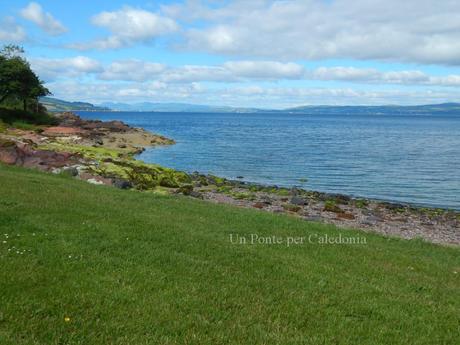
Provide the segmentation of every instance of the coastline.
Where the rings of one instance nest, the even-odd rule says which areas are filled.
[[[58,115],[59,125],[52,127],[46,127],[33,131],[10,129],[5,133],[0,135],[0,162],[69,175],[96,184],[110,185],[125,189],[134,189],[163,194],[181,194],[211,202],[235,205],[239,207],[254,208],[273,213],[283,213],[310,221],[323,222],[336,225],[341,228],[351,228],[375,232],[388,236],[395,236],[407,239],[421,238],[434,243],[453,245],[460,245],[460,211],[447,210],[361,198],[354,198],[340,194],[323,193],[296,188],[285,188],[274,186],[263,185],[196,173],[189,174],[140,161],[135,158],[146,147],[174,144],[174,140],[153,134],[143,129],[131,127],[120,121],[105,122],[92,120],[83,120],[72,112]]]

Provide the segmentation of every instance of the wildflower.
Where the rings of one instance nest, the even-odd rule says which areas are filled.
[[[64,321],[66,322],[70,322],[70,317],[66,316],[65,318],[64,316]]]

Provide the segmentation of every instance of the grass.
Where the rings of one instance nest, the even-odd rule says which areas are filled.
[[[92,185],[68,178],[0,165],[0,345],[67,344],[220,344],[457,344],[460,336],[460,262],[459,249],[434,245],[418,240],[407,241],[301,221],[292,217],[207,203],[184,197],[164,196]],[[232,244],[229,236],[249,239],[252,233],[262,237],[291,237],[358,236],[367,240],[365,245],[320,244],[315,240],[298,245]]]

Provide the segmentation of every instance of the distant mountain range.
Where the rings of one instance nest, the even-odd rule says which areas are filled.
[[[147,102],[131,104],[107,102],[99,105],[83,102],[70,102],[48,97],[43,97],[40,102],[47,107],[48,110],[53,112],[68,111],[119,111],[140,112],[145,111],[168,112],[207,112],[236,113],[285,113],[337,115],[359,114],[368,115],[405,115],[440,114],[447,113],[460,115],[460,103],[449,103],[425,105],[405,106],[394,105],[374,106],[304,106],[289,108],[282,110],[272,110],[252,108],[243,108],[220,106],[199,105],[183,103],[157,103]]]
[[[261,110],[256,109],[246,108],[238,108],[223,106],[219,106],[199,105],[183,103],[159,103],[145,102],[132,104],[120,103],[115,103],[107,102],[100,105],[111,109],[115,111],[146,111],[169,112],[256,112]]]
[[[82,102],[70,102],[58,99],[47,97],[40,98],[40,103],[46,107],[48,111],[53,112],[76,111],[110,111],[111,109],[104,107],[96,106],[90,103]]]
[[[331,115],[336,114],[340,114],[344,115],[351,114],[355,115],[359,114],[368,115],[419,115],[425,114],[456,113],[460,114],[460,103],[445,103],[441,104],[420,105],[410,106],[389,105],[379,106],[304,106],[286,109],[285,112],[294,113],[323,114],[327,114]]]

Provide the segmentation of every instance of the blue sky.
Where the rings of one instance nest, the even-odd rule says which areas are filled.
[[[147,101],[278,108],[310,104],[421,104],[460,101],[460,1],[341,0],[306,0],[302,1],[244,0],[137,1],[127,0],[66,2],[58,0],[22,1],[5,0],[0,2],[0,44],[14,43],[24,46],[28,60],[56,97],[68,100],[78,100],[99,103],[110,101],[131,103]]]

